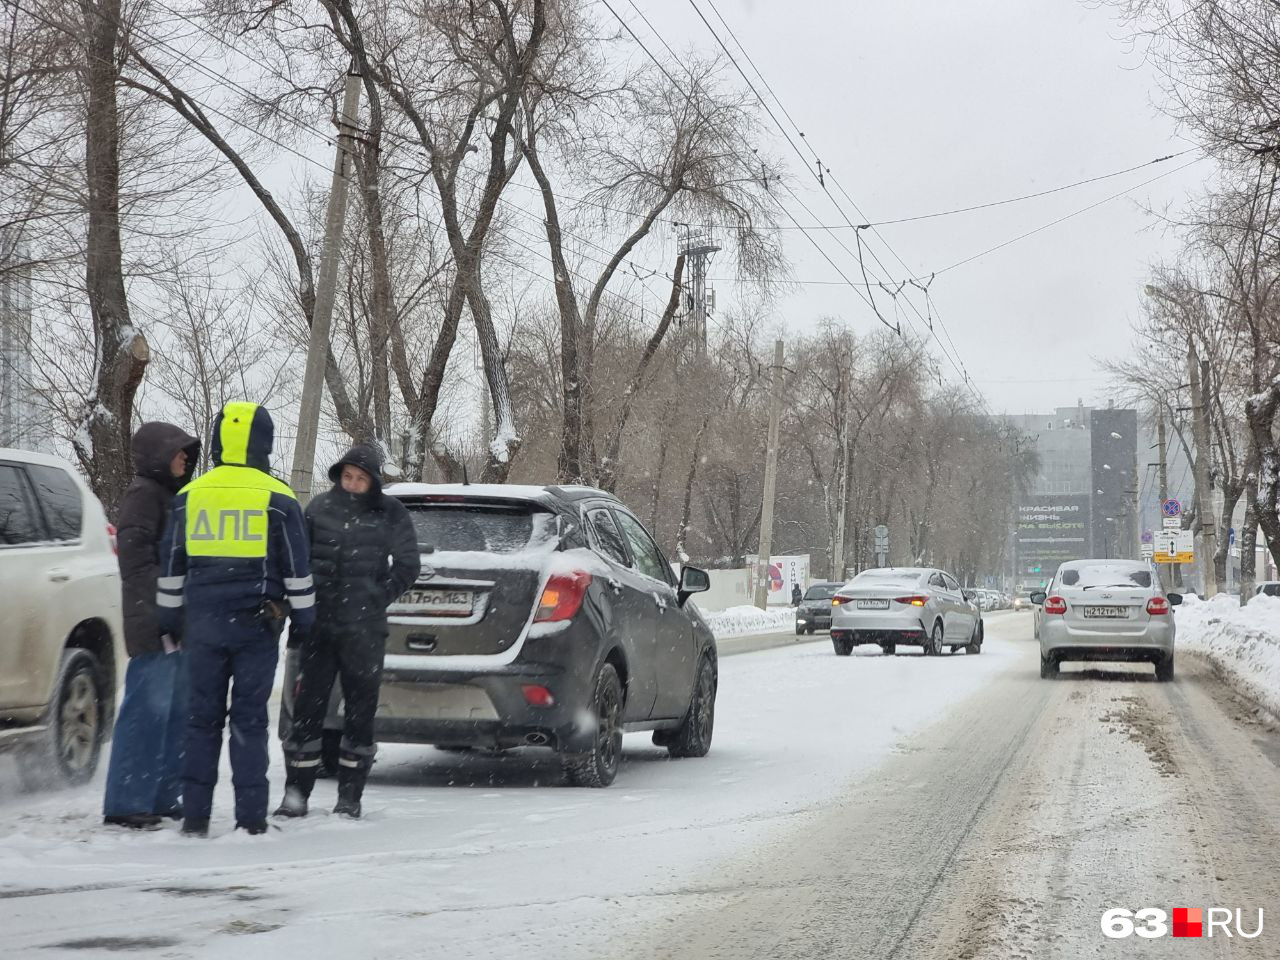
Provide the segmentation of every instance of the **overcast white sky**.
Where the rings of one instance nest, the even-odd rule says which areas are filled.
[[[1155,71],[1128,42],[1111,9],[1072,0],[967,0],[963,2],[791,0],[715,0],[716,5],[806,136],[870,220],[883,221],[1017,196],[1120,170],[1191,147],[1155,105],[1160,97]],[[965,365],[995,411],[1036,412],[1060,405],[1105,401],[1108,385],[1092,358],[1130,351],[1129,321],[1139,312],[1148,263],[1175,256],[1179,241],[1145,210],[1163,210],[1203,191],[1213,164],[1202,161],[1027,239],[937,277],[930,292]],[[1197,153],[1043,198],[990,210],[883,228],[883,235],[916,274],[928,274],[1196,159]],[[806,326],[824,314],[841,314],[859,330],[870,330],[876,319],[809,243],[792,230],[786,242],[798,280],[837,281],[836,285],[804,285],[778,305],[785,322]],[[675,50],[719,51],[716,43],[687,0],[635,0]],[[844,222],[779,134],[776,151],[790,160],[796,189],[826,224]],[[859,279],[856,262],[825,234],[821,244],[852,279]],[[627,0],[610,0],[648,45],[652,37]],[[908,272],[880,246],[879,255],[900,280]],[[696,0],[708,19],[720,30],[708,0]],[[720,283],[721,304],[733,292]],[[724,263],[712,276],[730,275]],[[841,236],[853,247],[853,230]]]

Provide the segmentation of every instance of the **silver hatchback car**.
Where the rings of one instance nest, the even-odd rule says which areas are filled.
[[[940,570],[927,568],[879,568],[863,571],[838,590],[832,601],[831,637],[836,654],[847,657],[858,644],[878,644],[886,654],[893,654],[898,644],[920,645],[926,655],[940,655],[946,646],[953,653],[962,648],[972,654],[980,653],[983,640],[983,627],[980,609],[973,591],[964,591],[954,577]]]
[[[1141,561],[1106,559],[1072,561],[1061,565],[1046,591],[1033,592],[1031,600],[1042,609],[1038,612],[1042,679],[1055,677],[1063,661],[1112,661],[1153,663],[1158,681],[1173,680],[1175,627],[1172,608],[1182,602],[1181,594],[1165,594],[1151,565]]]

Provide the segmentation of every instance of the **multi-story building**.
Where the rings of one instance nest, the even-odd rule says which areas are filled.
[[[1018,509],[1013,548],[1015,580],[1023,586],[1047,581],[1061,562],[1088,556],[1137,556],[1141,522],[1138,507],[1143,472],[1137,461],[1140,441],[1137,412],[1131,409],[1093,409],[1082,404],[1057,409],[1051,414],[1011,416],[1001,418],[1033,445],[1041,465]]]
[[[30,268],[26,264],[25,248],[18,240],[0,229],[0,446],[18,446],[28,442],[34,419],[31,386],[32,281]]]

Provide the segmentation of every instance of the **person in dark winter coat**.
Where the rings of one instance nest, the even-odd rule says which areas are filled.
[[[376,750],[373,733],[387,634],[386,609],[414,583],[420,571],[420,556],[414,524],[405,506],[396,498],[381,493],[382,459],[376,447],[356,444],[328,473],[335,487],[311,501],[306,512],[317,597],[317,624],[301,638],[300,670],[291,735],[284,745],[287,774],[285,797],[275,815],[283,817],[305,817],[320,761],[322,730],[335,675],[341,680],[345,719],[338,766],[338,802],[333,812],[358,819],[363,789]]]
[[[229,753],[233,775],[236,827],[254,835],[266,833],[269,795],[268,708],[279,652],[279,637],[287,614],[298,629],[306,630],[314,620],[315,602],[304,513],[290,488],[268,473],[275,428],[266,408],[252,402],[226,403],[214,424],[211,454],[216,467],[178,491],[161,546],[157,601],[164,626],[185,622],[184,639],[191,687],[183,771],[183,834],[207,836],[225,725],[230,721]]]
[[[199,457],[200,441],[173,425],[159,421],[142,424],[131,440],[136,475],[118,505],[117,543],[122,580],[125,641],[129,658],[123,698],[113,737],[104,801],[104,823],[138,829],[155,828],[163,817],[180,817],[181,765],[187,707],[187,682],[184,656],[178,639],[162,630],[157,613],[156,598],[160,561],[158,549],[173,495],[192,478]]]

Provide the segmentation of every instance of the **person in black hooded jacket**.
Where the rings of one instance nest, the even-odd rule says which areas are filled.
[[[381,491],[382,458],[377,448],[359,443],[348,451],[328,472],[335,487],[312,500],[306,511],[316,595],[316,623],[301,639],[300,664],[292,732],[284,744],[287,774],[285,796],[275,815],[282,817],[305,817],[321,758],[323,726],[335,677],[340,679],[344,705],[344,725],[338,764],[338,802],[333,812],[353,818],[360,817],[363,788],[376,751],[373,734],[387,634],[386,609],[414,583],[420,571],[420,556],[414,524],[404,504]]]
[[[157,613],[158,548],[173,496],[195,474],[201,442],[172,424],[150,421],[139,428],[131,442],[136,475],[118,505],[117,545],[122,578],[125,642],[129,657],[124,694],[113,740],[104,801],[104,822],[136,829],[154,828],[163,817],[180,817],[181,767],[188,698],[185,659],[177,640],[162,629]]]

